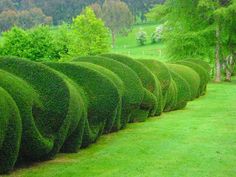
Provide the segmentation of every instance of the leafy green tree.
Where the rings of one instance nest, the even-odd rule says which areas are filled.
[[[100,19],[97,18],[95,14],[91,8],[87,7],[83,12],[82,14],[73,19],[72,27],[72,31],[76,37],[73,41],[69,46],[69,55],[73,56],[88,55],[95,55],[103,53],[108,52],[109,48],[110,48],[109,39],[109,32],[107,28],[105,27],[104,22]]]
[[[39,26],[27,31],[28,32],[29,39],[28,48],[29,46],[28,50],[27,54],[28,54],[27,58],[29,58],[33,60],[51,60],[56,59],[54,49],[55,51],[53,38],[50,32],[50,28],[47,26]]]
[[[6,32],[3,33],[2,38],[1,55],[16,56],[23,57],[27,57],[28,47],[29,47],[28,44],[30,40],[28,35],[27,32],[22,29],[17,27],[13,27],[10,31]]]
[[[75,40],[77,36],[72,32],[70,24],[64,23],[61,25],[56,27],[55,29],[51,30],[52,37],[53,37],[55,53],[54,54],[55,58],[60,59],[64,59],[68,58],[69,52],[69,46],[73,44],[74,38]]]
[[[171,0],[167,0],[164,5],[157,5],[147,16],[156,20],[160,20],[166,21],[164,38],[166,42],[168,51],[173,59],[193,58],[205,58],[209,60],[213,63],[215,63],[215,80],[220,82],[221,76],[222,60],[229,55],[234,55],[235,47],[235,22],[236,0],[193,0],[195,1],[187,0],[179,0],[175,1]]]

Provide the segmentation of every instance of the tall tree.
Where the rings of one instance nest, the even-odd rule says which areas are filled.
[[[72,31],[76,37],[73,42],[69,47],[69,53],[71,56],[92,55],[97,55],[103,53],[108,52],[110,47],[109,42],[109,34],[108,30],[105,26],[104,22],[100,19],[97,18],[95,14],[91,8],[87,7],[83,12],[82,14],[73,19],[72,27]]]
[[[116,35],[121,32],[125,30],[129,30],[131,27],[134,21],[134,20],[133,16],[128,7],[127,4],[119,0],[105,0],[105,1],[102,7],[102,18],[105,22],[106,26],[111,30],[112,36],[112,44],[114,48],[115,44]]]

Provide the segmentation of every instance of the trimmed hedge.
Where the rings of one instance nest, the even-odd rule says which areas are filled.
[[[196,62],[182,61],[177,64],[170,64],[166,65],[160,62],[153,60],[142,60],[136,61],[128,57],[114,54],[107,54],[102,57],[80,57],[69,63],[59,63],[51,62],[39,63],[17,58],[0,57],[0,170],[0,174],[9,172],[14,166],[17,160],[20,162],[26,160],[38,161],[53,158],[59,151],[64,152],[77,152],[81,147],[85,147],[96,141],[100,135],[124,128],[128,122],[141,122],[154,115],[159,115],[164,111],[170,111],[184,108],[189,100],[191,100],[204,93],[208,82],[208,71]]]
[[[0,174],[10,172],[8,171],[12,170],[17,159],[21,141],[21,120],[19,111],[17,106],[15,102],[12,97],[11,97],[7,91],[0,87],[0,140]],[[3,74],[1,70],[0,71],[0,79],[2,78]]]
[[[186,106],[188,101],[191,100],[191,89],[189,85],[186,80],[177,73],[170,68],[170,71],[172,78],[174,81],[176,85],[177,91],[177,100],[176,104],[173,109],[173,110],[182,109]],[[168,67],[169,69],[169,65],[167,65]]]
[[[162,90],[163,96],[165,95],[170,85],[171,81],[171,75],[169,71],[169,70],[165,64],[159,61],[155,60],[136,60],[142,63],[149,68],[152,72],[157,78],[160,81]]]
[[[204,95],[206,91],[208,82],[209,80],[209,74],[203,67],[198,64],[192,62],[186,61],[180,61],[176,63],[179,64],[187,66],[191,68],[196,72],[199,74],[200,80],[200,85],[199,92],[198,96]]]
[[[183,65],[175,64],[169,64],[168,66],[171,70],[176,72],[177,73],[187,81],[190,87],[191,95],[191,99],[189,100],[193,100],[197,97],[198,97],[200,85],[200,78],[198,74],[192,69],[189,67]]]
[[[7,85],[11,90],[11,94],[18,106],[20,111],[22,121],[23,133],[21,147],[21,157],[32,160],[37,160],[48,159],[54,156],[61,148],[66,140],[76,129],[82,116],[81,97],[77,90],[69,81],[64,79],[61,74],[44,65],[29,61],[16,58],[0,58],[0,69],[4,70],[20,78],[19,81],[8,79],[6,80],[12,84]],[[24,82],[20,81],[24,80]]]
[[[108,69],[116,74],[123,81],[125,90],[124,91],[124,95],[122,101],[123,105],[122,103],[121,124],[121,128],[124,128],[129,121],[132,114],[135,110],[138,110],[142,102],[144,95],[144,90],[141,82],[139,78],[135,72],[127,66],[123,64],[112,59],[107,58],[103,57],[78,57],[80,58],[76,58],[72,61],[77,62],[86,62],[95,64],[103,67]]]
[[[116,131],[120,129],[121,127],[121,115],[122,103],[122,99],[124,95],[124,93],[125,87],[123,82],[116,74],[109,70],[101,66],[93,64],[94,63],[89,63],[83,62],[83,65],[91,68],[91,67],[95,70],[101,73],[106,76],[107,76],[108,80],[109,78],[111,82],[113,82],[118,89],[119,94],[120,96],[119,98],[117,111],[114,122],[111,122],[107,121],[107,124],[105,128],[105,132],[103,133],[109,133],[111,131]],[[110,131],[109,128],[111,123],[113,124],[112,127],[112,128]]]
[[[169,70],[165,64],[159,61],[155,60],[137,60],[142,63],[153,73],[156,78],[156,82],[162,87],[156,88],[158,89],[157,91],[159,94],[161,98],[159,101],[159,111],[157,111],[159,114],[164,110],[166,102],[167,96],[167,92],[169,89],[171,82],[171,75]]]
[[[161,104],[157,102],[159,101],[158,100],[161,100],[160,93],[159,94],[160,88],[160,86],[152,72],[143,64],[129,57],[123,55],[115,54],[104,54],[101,56],[107,57],[122,63],[126,65],[136,72],[136,73],[141,81],[144,88],[145,88],[145,92],[151,92],[149,93],[145,93],[146,96],[149,95],[149,97],[152,97],[152,99],[156,99],[155,103],[154,101],[153,103],[154,104],[149,106],[153,107],[150,109],[150,113],[146,114],[152,116],[156,115],[160,115],[160,108]],[[145,104],[146,106],[147,99],[143,99],[146,100],[141,104]],[[135,114],[135,117],[137,117],[137,113],[133,113]],[[142,115],[144,114],[142,113],[141,113]]]
[[[184,61],[191,61],[189,62],[195,63],[201,66],[207,71],[208,71],[208,72],[210,75],[211,67],[208,62],[207,62],[203,60],[192,59],[188,59]]]
[[[174,110],[177,104],[177,87],[175,82],[172,78],[170,84],[170,85],[167,91],[165,100],[165,106],[163,111],[166,112],[168,112]]]
[[[106,125],[107,126],[105,131],[109,132],[112,129],[115,118],[118,111],[120,97],[118,89],[114,83],[108,78],[109,76],[104,75],[93,68],[98,66],[94,65],[89,66],[82,63],[55,63],[51,62],[49,63],[43,63],[45,64],[58,71],[59,71],[67,76],[81,87],[85,93],[87,102],[85,106],[87,108],[88,116],[87,120],[86,118],[83,140],[83,145],[84,147],[96,141],[98,137],[102,134]]]

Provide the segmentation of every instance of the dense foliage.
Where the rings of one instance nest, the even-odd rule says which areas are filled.
[[[4,31],[10,28],[15,25],[19,25],[21,27],[28,28],[41,23],[46,24],[52,23],[55,25],[61,24],[63,22],[72,23],[72,19],[81,13],[85,7],[95,3],[102,5],[104,2],[104,0],[39,0],[0,0],[0,31]],[[138,19],[145,20],[144,14],[157,3],[162,3],[164,0],[144,0],[140,1],[128,0],[123,1],[126,3],[134,16]],[[115,2],[117,1],[111,0]]]
[[[160,20],[165,24],[164,31],[164,38],[167,45],[167,49],[168,53],[172,59],[195,58],[202,58],[210,62],[215,65],[215,71],[216,81],[221,81],[221,70],[223,69],[227,76],[226,79],[229,80],[232,73],[236,58],[236,7],[236,0],[221,0],[217,1],[211,0],[196,0],[192,1],[188,0],[183,1],[179,0],[175,1],[171,0],[167,0],[163,5],[158,5],[147,14],[148,17],[154,20]]]
[[[117,131],[126,127],[127,122],[139,122],[155,115],[159,115],[164,111],[170,111],[184,108],[189,100],[192,100],[205,92],[208,79],[202,82],[201,70],[195,69],[198,67],[208,75],[207,65],[200,62],[197,65],[195,60],[189,64],[170,64],[166,65],[157,61],[147,60],[138,61],[128,57],[114,54],[106,54],[99,57],[77,57],[71,62],[57,63],[59,62],[46,62],[38,63],[24,59],[4,57],[0,58],[0,93],[1,97],[0,104],[0,173],[5,173],[11,171],[17,160],[26,161],[39,161],[53,158],[59,152],[77,152],[81,147],[85,147],[97,140],[101,134]],[[200,82],[205,85],[199,86],[194,80],[200,78]],[[191,75],[195,77],[188,77]]]
[[[95,55],[103,53],[108,52],[110,47],[109,42],[109,31],[105,26],[102,20],[97,18],[94,13],[90,8],[86,8],[82,14],[76,17],[71,25],[63,24],[55,28],[52,28],[48,26],[38,26],[31,29],[25,30],[18,27],[14,27],[10,30],[2,34],[2,38],[0,42],[0,55],[7,56],[14,56],[26,58],[36,61],[37,60],[68,60],[74,56],[85,55]]]

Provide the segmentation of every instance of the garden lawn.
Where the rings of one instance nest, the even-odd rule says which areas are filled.
[[[19,168],[9,176],[20,177],[28,177],[32,176],[37,177],[98,177],[124,177],[128,176],[133,177],[226,177],[232,177],[236,176],[236,79],[233,83],[209,84],[207,95],[189,103],[187,107],[183,110],[163,114],[161,117],[150,119],[143,123],[129,124],[127,128],[117,133],[102,136],[97,143],[75,154],[61,154],[57,155],[56,159],[46,162],[37,163],[23,168]]]
[[[152,34],[155,30],[157,26],[160,26],[157,24],[143,24],[141,25],[134,25],[134,26],[131,32],[126,36],[120,36],[122,35],[117,36],[116,40],[116,44],[114,48],[113,48],[111,52],[130,56],[134,58],[143,59],[156,59],[163,60],[161,61],[167,60],[165,53],[165,45],[162,43],[155,44],[151,44],[151,36]],[[141,28],[143,30],[147,33],[147,41],[145,45],[144,46],[140,46],[136,40],[137,34]]]

